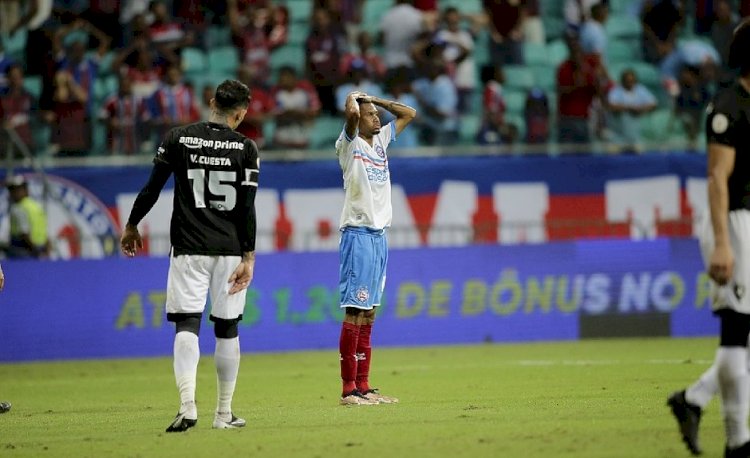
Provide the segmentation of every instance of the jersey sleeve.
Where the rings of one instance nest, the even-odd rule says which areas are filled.
[[[257,192],[260,170],[260,160],[258,148],[252,140],[246,139],[245,144],[244,177],[240,184],[240,190],[243,194],[245,205],[241,207],[241,211],[236,221],[237,233],[239,237],[240,246],[243,253],[255,251],[256,234],[257,228],[255,206],[255,199]]]
[[[172,167],[176,164],[176,157],[178,146],[176,139],[175,131],[174,129],[169,131],[158,148],[156,155],[154,158],[154,163],[161,163],[166,164]]]
[[[377,135],[384,146],[386,147],[392,142],[396,140],[396,133],[395,120],[393,120],[383,127]]]
[[[736,103],[732,103],[731,97],[724,97],[722,98],[717,98],[712,105],[709,105],[708,114],[705,127],[707,144],[715,143],[730,146],[736,145],[737,127],[738,113]]]

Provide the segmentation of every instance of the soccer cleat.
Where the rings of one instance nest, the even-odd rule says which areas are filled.
[[[166,432],[183,432],[196,425],[198,419],[190,419],[185,417],[186,413],[179,413],[178,413],[173,421],[166,430]]]
[[[340,400],[340,405],[376,405],[380,403],[376,400],[373,400],[366,397],[356,389],[342,396]]]
[[[685,397],[685,391],[683,390],[672,394],[668,399],[667,403],[678,423],[679,428],[683,441],[691,453],[696,456],[702,453],[698,438],[700,418],[702,413],[700,407],[688,402]]]
[[[747,442],[739,447],[732,449],[725,447],[725,451],[724,456],[726,458],[746,458],[750,457],[750,442]]]
[[[399,402],[398,398],[386,396],[381,394],[378,389],[370,389],[363,395],[368,399],[373,400],[383,404],[393,404]]]
[[[238,428],[246,426],[246,422],[244,419],[236,417],[233,413],[221,413],[217,412],[214,419],[213,424],[213,429],[231,429]]]
[[[11,410],[11,403],[9,402],[0,402],[0,414],[5,413]]]

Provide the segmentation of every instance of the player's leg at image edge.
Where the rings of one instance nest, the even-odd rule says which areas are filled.
[[[246,426],[246,421],[234,415],[232,411],[231,405],[240,363],[240,349],[237,320],[229,320],[219,319],[212,316],[211,320],[215,322],[215,333],[216,339],[215,360],[217,376],[217,406],[212,427],[216,429],[232,429]]]

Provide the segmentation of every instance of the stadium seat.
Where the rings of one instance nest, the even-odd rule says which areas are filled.
[[[23,87],[37,99],[40,97],[42,91],[43,85],[41,76],[24,76]]]
[[[654,141],[664,141],[674,137],[678,137],[684,139],[685,133],[681,122],[674,115],[671,109],[658,109],[653,112],[640,118],[641,132],[644,139]]]
[[[106,153],[107,148],[107,131],[106,127],[103,122],[97,121],[96,120],[91,122],[92,133],[91,134],[91,145],[90,154],[94,154],[98,155]]]
[[[634,7],[638,8],[638,4],[634,5],[633,0],[609,0],[609,5],[611,13],[611,16],[631,15]]]
[[[633,62],[630,66],[632,67],[641,83],[650,87],[661,86],[662,82],[662,77],[659,71],[655,66],[645,62]]]
[[[510,65],[503,67],[503,69],[505,76],[505,86],[509,88],[526,89],[534,87],[536,83],[535,82],[534,73],[532,69],[528,67],[520,65]]]
[[[368,0],[364,3],[362,15],[362,25],[365,27],[369,27],[373,30],[379,29],[381,17],[393,6],[393,0]]]
[[[559,39],[563,37],[567,26],[564,20],[559,16],[546,16],[546,15],[542,18],[546,37],[547,41]]]
[[[523,141],[526,131],[525,118],[521,115],[510,115],[510,114],[505,117],[505,122],[515,125],[518,130],[518,142]]]
[[[523,47],[524,51],[524,63],[527,65],[547,65],[549,60],[548,51],[547,46],[543,44],[531,43],[524,43]]]
[[[527,95],[525,91],[508,90],[503,93],[503,97],[506,105],[506,109],[509,114],[523,114]]]
[[[274,50],[271,54],[270,61],[272,69],[277,69],[283,66],[292,66],[301,72],[305,65],[306,53],[304,47],[286,45]]]
[[[547,45],[548,64],[556,68],[564,61],[568,58],[568,50],[567,46],[563,40],[558,39],[550,42]]]
[[[239,64],[238,52],[236,48],[231,46],[227,46],[214,49],[208,51],[208,68],[209,72],[218,73],[228,73],[235,74]]]
[[[181,57],[183,71],[187,74],[200,73],[204,72],[206,69],[206,56],[201,49],[190,47],[182,50]]]
[[[343,127],[343,118],[322,115],[315,119],[315,124],[311,132],[310,147],[314,149],[329,149],[333,150],[335,142],[339,135]]]
[[[110,95],[115,93],[118,88],[118,81],[116,76],[111,75],[97,78],[94,83],[93,90],[93,96],[96,103],[101,103],[104,99]]]
[[[447,7],[454,7],[464,14],[477,14],[483,11],[483,8],[481,0],[441,0],[440,5],[441,9],[445,9]]]
[[[11,36],[7,34],[3,33],[0,37],[6,53],[15,59],[19,60],[23,60],[24,56],[24,51],[26,46],[27,36],[27,31],[23,29]]]
[[[541,13],[543,17],[563,17],[563,7],[564,3],[559,0],[540,0],[540,5]]]
[[[539,87],[543,89],[547,92],[553,92],[556,90],[557,80],[557,68],[549,65],[537,65],[532,67],[536,84]]]
[[[207,42],[206,44],[208,49],[219,47],[228,46],[232,46],[231,36],[231,32],[229,28],[224,26],[209,26],[206,32],[207,36],[206,38]]]
[[[294,46],[303,46],[309,34],[309,25],[300,23],[302,24],[297,24],[291,27],[289,27],[288,32],[287,45]]]
[[[605,28],[607,34],[610,40],[620,38],[634,38],[642,36],[642,25],[638,20],[628,15],[611,15],[606,23]]]
[[[628,63],[641,60],[640,46],[632,41],[628,40],[610,40],[607,45],[606,54],[607,62],[612,64],[617,63]]]
[[[460,143],[469,145],[476,143],[476,137],[482,121],[482,115],[466,114],[461,117],[460,122],[460,137],[459,139]]]
[[[311,16],[313,2],[310,0],[290,0],[285,3],[289,11],[290,22],[296,23],[309,24]],[[290,28],[294,27],[290,23]]]

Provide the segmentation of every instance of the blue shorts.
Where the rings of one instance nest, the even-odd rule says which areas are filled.
[[[386,277],[387,254],[387,238],[384,230],[377,230],[355,227],[347,227],[342,230],[339,248],[340,258],[340,282],[339,286],[341,307],[351,307],[368,310],[380,305]]]

